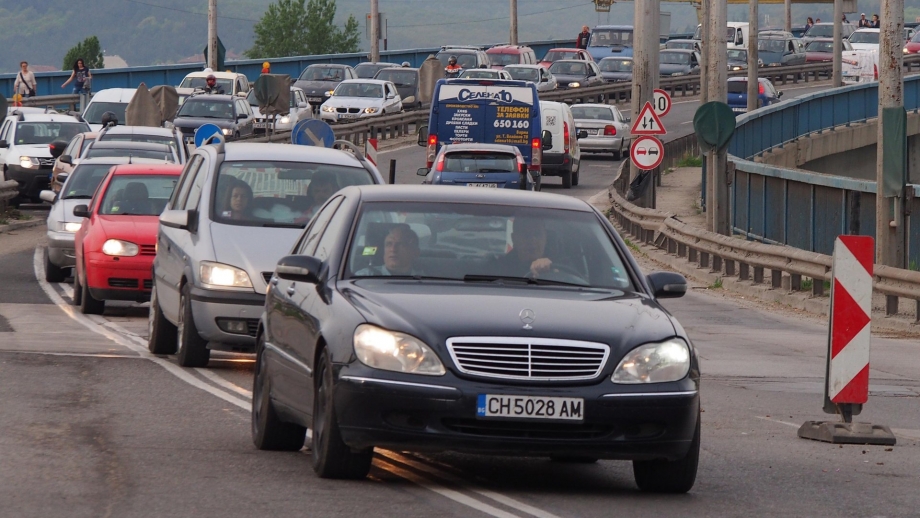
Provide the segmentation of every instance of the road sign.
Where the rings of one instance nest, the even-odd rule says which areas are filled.
[[[330,125],[321,120],[315,119],[306,119],[298,122],[294,127],[292,131],[292,144],[315,146],[331,148],[335,140],[334,132]]]
[[[665,90],[659,89],[655,89],[653,92],[653,107],[656,114],[660,117],[664,117],[670,111],[672,103],[671,97]]]
[[[658,115],[656,114],[651,102],[646,102],[639,114],[634,121],[630,132],[635,135],[664,135],[667,133]]]
[[[214,135],[222,135],[221,128],[214,124],[205,124],[196,129],[194,136],[195,148],[202,146],[207,139]]]
[[[641,136],[632,143],[630,150],[630,156],[633,164],[640,169],[645,170],[651,170],[657,168],[662,163],[663,157],[663,144],[657,138],[650,136]]]

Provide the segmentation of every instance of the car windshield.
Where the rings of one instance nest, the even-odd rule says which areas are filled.
[[[319,66],[311,65],[306,68],[299,77],[299,80],[310,81],[324,81],[339,82],[345,79],[343,69],[337,67]]]
[[[119,148],[111,148],[97,147],[93,146],[85,153],[84,158],[121,157],[127,157],[160,160],[171,163],[175,163],[176,159],[172,149],[157,150],[143,149]]]
[[[215,100],[209,100],[190,98],[182,105],[177,114],[177,117],[212,118],[217,119],[234,120],[233,104],[229,101]]]
[[[544,57],[541,61],[548,62],[554,62],[559,60],[570,59],[578,59],[578,54],[573,51],[549,51]]]
[[[691,50],[695,49],[695,45],[693,42],[683,41],[670,41],[666,42],[666,49],[686,49]]]
[[[70,141],[73,137],[79,133],[90,131],[88,125],[84,123],[48,122],[21,122],[17,124],[14,137],[15,145],[46,144],[58,140]]]
[[[464,69],[472,68],[476,68],[478,65],[475,54],[471,53],[456,53],[455,51],[447,50],[438,53],[436,57],[445,68],[448,64],[449,59],[452,55],[457,58],[457,64]]]
[[[91,102],[83,114],[84,119],[91,124],[101,124],[102,115],[107,112],[114,113],[119,124],[124,124],[126,119],[126,113],[127,103],[107,102]]]
[[[478,69],[471,69],[463,72],[460,77],[462,78],[477,79],[499,79],[500,75],[498,70]]]
[[[814,52],[831,53],[833,48],[833,42],[827,41],[811,41],[806,47],[806,52]]]
[[[685,65],[690,65],[690,55],[685,53],[679,52],[672,52],[664,51],[660,53],[660,64]]]
[[[534,68],[513,67],[510,67],[503,69],[510,74],[513,79],[527,81],[536,82],[540,82],[540,71]]]
[[[785,40],[779,39],[758,39],[758,51],[764,52],[779,53],[784,53],[787,47]]]
[[[627,290],[633,286],[624,264],[604,226],[594,213],[541,208],[514,207],[486,204],[460,203],[365,203],[359,214],[355,232],[349,247],[348,277],[427,276],[476,283],[534,285],[568,285],[606,289]]]
[[[207,89],[207,77],[186,77],[180,85],[180,88],[184,88]],[[233,79],[228,79],[216,78],[216,87],[223,89],[227,94],[232,92]]]
[[[332,194],[345,186],[373,184],[372,176],[363,168],[339,165],[273,161],[226,161],[221,164],[215,184],[214,202],[212,206],[212,219],[219,222],[247,226],[303,227]]]
[[[376,74],[375,79],[389,81],[398,87],[415,87],[418,83],[418,74],[414,71],[409,71],[397,69],[383,69]]]
[[[443,165],[439,170],[447,172],[484,173],[493,172],[518,172],[518,163],[515,155],[508,153],[482,152],[471,152],[465,151],[445,154]]]
[[[108,172],[115,165],[109,164],[84,164],[80,163],[75,167],[70,177],[65,183],[62,189],[63,194],[61,199],[91,199],[97,188],[102,180]]]
[[[618,45],[633,46],[633,31],[624,29],[594,29],[591,34],[590,39],[589,46],[611,46]]]
[[[354,70],[357,77],[363,79],[372,79],[378,71],[384,68],[396,66],[394,64],[384,63],[362,63],[355,66]]]
[[[734,94],[747,94],[747,80],[743,81],[729,81],[727,84],[727,92]]]
[[[849,42],[852,43],[879,44],[880,38],[880,32],[858,31],[851,34],[849,38]]]
[[[615,118],[611,109],[609,108],[597,106],[578,106],[576,105],[571,108],[573,116],[576,120],[593,120],[614,121]]]
[[[373,83],[341,83],[335,90],[333,95],[337,97],[381,98],[385,97],[382,85]]]
[[[833,37],[833,24],[827,23],[829,24],[819,24],[813,25],[804,33],[804,37],[812,38],[815,37]]]
[[[488,53],[490,60],[492,65],[500,66],[504,66],[514,64],[521,64],[521,54],[501,53]]]
[[[599,67],[602,72],[632,72],[633,66],[632,60],[628,59],[608,59],[606,58],[601,60]]]
[[[127,133],[115,134],[103,133],[97,139],[102,142],[133,142],[159,144],[174,147],[178,146],[176,137],[164,135],[127,134]]]
[[[133,215],[158,216],[163,212],[177,182],[179,176],[171,175],[115,175],[109,183],[101,203],[99,215]]]
[[[585,76],[587,67],[584,62],[554,62],[548,70],[555,75],[564,75]]]
[[[916,32],[910,41],[913,43],[920,43],[920,32]]]
[[[729,61],[736,61],[747,62],[748,55],[746,50],[732,49],[728,49],[727,54]]]

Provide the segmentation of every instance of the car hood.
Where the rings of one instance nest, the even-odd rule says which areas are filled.
[[[174,126],[178,128],[197,128],[205,124],[213,124],[221,128],[230,128],[234,126],[234,121],[223,119],[208,118],[188,117],[183,117],[181,118],[176,118],[173,122]]]
[[[49,144],[45,144],[18,144],[15,146],[16,152],[18,152],[20,156],[26,156],[40,158],[51,158]]]
[[[140,245],[155,245],[159,224],[159,216],[151,216],[111,215],[105,216],[97,216],[97,221],[107,238],[112,239],[119,239],[131,242]]]
[[[337,287],[369,323],[413,335],[444,352],[444,342],[448,337],[469,336],[513,336],[567,339],[606,343],[611,347],[611,359],[617,361],[629,350],[643,343],[665,340],[678,334],[669,315],[651,299],[615,291],[570,289],[544,286],[534,287],[475,285],[433,281],[420,282],[383,279],[341,281]],[[532,330],[526,330],[519,314],[526,309],[533,310]]]
[[[666,64],[662,63],[659,68],[661,76],[666,76],[671,75],[675,73],[689,73],[691,69],[690,65],[672,64]]]
[[[262,272],[273,272],[278,260],[289,253],[294,243],[304,230],[300,228],[255,227],[236,225],[230,225],[211,222],[210,227],[211,239],[214,247],[215,261],[244,269],[249,275],[255,291],[263,294],[267,285],[262,276]]]
[[[602,72],[601,74],[604,79],[608,81],[632,81],[632,72]]]
[[[295,82],[294,86],[301,88],[307,96],[316,97],[323,97],[327,91],[333,90],[338,86],[339,82],[333,81],[307,81],[299,80]]]
[[[345,97],[342,96],[332,96],[323,103],[323,106],[337,107],[360,108],[375,107],[379,108],[383,106],[384,99],[380,98]]]
[[[584,75],[558,74],[553,74],[557,81],[558,85],[563,85],[567,84],[571,82],[586,82],[588,78]]]

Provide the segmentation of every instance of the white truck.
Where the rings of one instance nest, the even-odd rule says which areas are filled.
[[[748,22],[727,22],[727,48],[738,48],[743,49],[747,48],[747,43],[750,36],[749,30],[750,26]],[[701,40],[701,25],[698,26],[693,36],[693,40]]]

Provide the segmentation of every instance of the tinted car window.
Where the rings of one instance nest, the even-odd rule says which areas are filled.
[[[386,81],[390,81],[398,87],[403,86],[415,86],[418,82],[418,73],[411,71],[404,71],[397,69],[384,69],[379,71],[375,77],[377,79]]]
[[[747,61],[748,57],[746,50],[734,49],[728,49],[727,54],[729,60],[736,61]]]
[[[747,94],[747,81],[729,81],[727,89],[728,93],[739,94]]]
[[[828,53],[832,52],[833,46],[833,42],[823,41],[811,41],[806,47],[806,51],[811,52],[824,52]]]
[[[17,145],[40,144],[46,144],[56,140],[70,140],[79,133],[89,131],[88,125],[83,123],[49,122],[20,122],[16,127],[14,137],[14,141]]]
[[[89,123],[94,124],[101,124],[101,118],[104,113],[110,111],[114,113],[119,123],[124,124],[126,117],[126,113],[127,103],[107,102],[91,102],[87,108],[83,115],[84,119]]]
[[[297,253],[301,255],[314,255],[318,241],[324,230],[341,202],[341,196],[330,201],[313,220],[310,228],[299,245]]]
[[[567,284],[617,290],[631,289],[632,285],[623,262],[604,226],[593,213],[561,210],[458,203],[380,203],[365,203],[359,214],[356,229],[349,247],[347,273],[351,277],[374,277],[412,271],[412,275],[433,276],[472,281],[501,277],[520,280],[522,285],[529,283],[525,277],[536,259],[549,259],[551,266],[535,277],[551,284]],[[385,247],[389,247],[388,239],[404,244],[403,255],[385,253]]]
[[[181,176],[181,183],[175,191],[171,207],[174,209],[183,209],[185,205],[189,191],[203,160],[199,154],[191,158],[186,168]]]
[[[373,184],[373,179],[364,168],[324,164],[263,161],[226,161],[221,164],[215,185],[212,208],[212,219],[224,223],[249,226],[284,226],[303,227],[317,210],[338,190],[349,185],[362,185]]]
[[[311,65],[304,70],[299,78],[300,80],[311,81],[341,81],[346,79],[343,69],[336,67],[315,66]]]
[[[384,98],[383,88],[379,84],[371,83],[341,83],[334,91],[333,96],[342,97],[379,98]]]
[[[536,69],[528,68],[509,67],[504,70],[510,74],[513,79],[534,82],[539,82],[541,78],[540,71]]]
[[[586,75],[587,68],[584,62],[580,62],[576,63],[572,62],[555,62],[549,69],[551,73],[561,75]]]
[[[205,100],[190,98],[182,105],[177,114],[178,117],[213,118],[220,119],[232,119],[234,118],[232,101]]]
[[[179,86],[181,88],[188,88],[203,89],[207,88],[207,84],[206,77],[194,77],[190,78],[186,77]],[[216,78],[216,85],[224,90],[225,93],[232,93],[233,79],[228,79]]]
[[[174,163],[175,159],[171,151],[165,151],[143,150],[123,148],[116,149],[91,147],[83,157],[87,158],[112,157],[128,157],[158,160],[163,160]]]
[[[501,153],[469,152],[446,153],[444,160],[443,170],[453,172],[471,172],[475,173],[496,172],[518,172],[518,166],[516,156],[512,154]]]
[[[99,210],[100,215],[143,215],[156,216],[162,213],[174,189],[177,180],[177,176],[155,175],[121,175],[113,177],[107,188]]]
[[[633,66],[632,60],[628,59],[602,59],[599,65],[601,70],[605,72],[632,72]]]
[[[665,64],[688,65],[690,64],[690,55],[688,54],[677,52],[660,52],[660,63]]]
[[[504,66],[514,64],[518,64],[522,63],[522,54],[496,53],[488,53],[490,60],[490,64],[498,66]]]
[[[590,46],[633,45],[633,31],[629,30],[615,29],[595,29],[591,34],[589,45]]]
[[[857,43],[878,44],[880,39],[880,32],[858,31],[851,34],[849,38],[850,43]]]
[[[110,169],[115,166],[109,164],[78,164],[64,187],[62,199],[88,199],[92,197],[101,182]]]
[[[571,109],[574,118],[579,120],[590,119],[596,120],[615,121],[614,116],[611,110],[607,108],[599,107],[577,106],[573,106]]]

